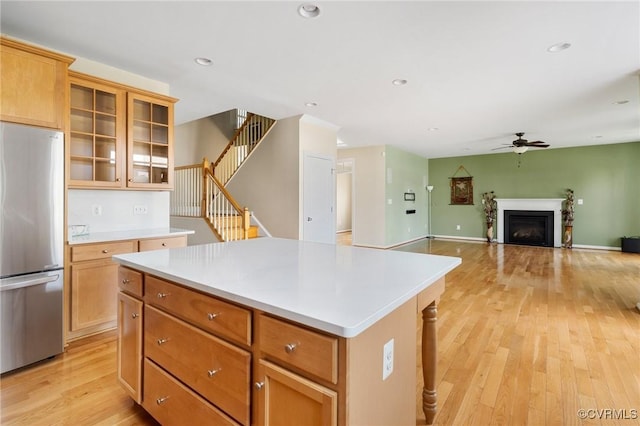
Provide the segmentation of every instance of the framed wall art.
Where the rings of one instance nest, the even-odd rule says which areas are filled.
[[[473,177],[469,175],[465,177],[454,177],[461,169],[468,173],[462,164],[450,179],[451,196],[450,201],[450,205],[473,205]]]

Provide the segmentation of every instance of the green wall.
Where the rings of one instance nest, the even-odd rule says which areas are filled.
[[[630,143],[558,149],[539,150],[531,149],[520,157],[519,166],[517,154],[511,153],[432,159],[428,162],[429,184],[434,186],[432,197],[432,227],[434,235],[479,238],[484,238],[484,218],[481,206],[481,193],[494,190],[497,198],[564,198],[565,188],[574,189],[575,197],[574,245],[602,247],[619,247],[621,236],[640,235],[640,142]],[[461,165],[473,176],[474,196],[474,205],[449,205],[450,199],[449,179]],[[458,172],[455,177],[466,176],[465,172]],[[576,204],[578,199],[585,200],[583,205]],[[461,229],[456,231],[456,225],[460,225]]]
[[[385,245],[387,247],[427,236],[427,200],[426,185],[428,173],[428,159],[403,151],[387,144],[385,151]],[[404,201],[404,192],[414,192],[416,201]],[[415,210],[415,214],[407,214],[405,210]]]

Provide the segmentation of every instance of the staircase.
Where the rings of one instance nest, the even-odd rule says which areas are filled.
[[[252,218],[248,208],[240,206],[227,190],[226,185],[249,157],[252,152],[270,131],[275,121],[255,114],[249,113],[217,160],[212,164],[205,158],[201,164],[175,167],[174,172],[175,189],[171,194],[171,215],[185,217],[202,217],[219,241],[231,241],[258,237],[259,227],[251,224]]]

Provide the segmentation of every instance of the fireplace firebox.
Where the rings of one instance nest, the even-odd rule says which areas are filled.
[[[504,210],[504,242],[508,244],[515,244],[549,247],[554,246],[554,211],[524,210]]]

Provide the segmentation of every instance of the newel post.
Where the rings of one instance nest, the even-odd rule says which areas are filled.
[[[200,206],[201,204],[201,217],[205,218],[207,215],[207,179],[206,170],[210,167],[210,163],[205,156],[203,159],[202,171],[201,169],[202,177],[202,182],[201,201]]]
[[[245,207],[243,213],[243,229],[244,239],[248,239],[249,238],[250,218],[250,213],[247,207]]]

